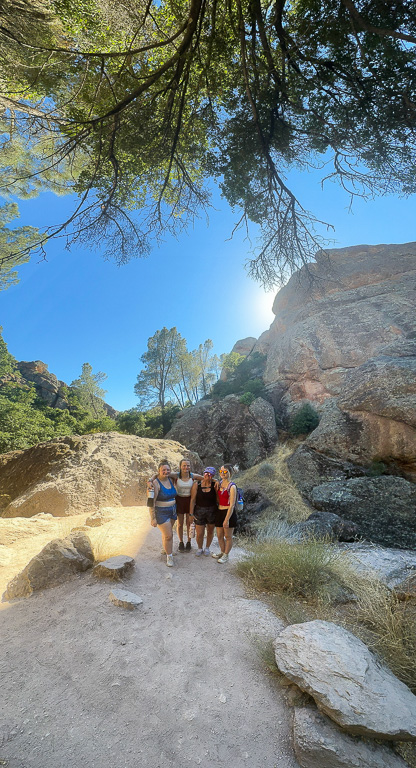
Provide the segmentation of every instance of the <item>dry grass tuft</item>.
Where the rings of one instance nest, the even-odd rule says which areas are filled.
[[[238,475],[238,484],[242,486],[257,485],[261,486],[266,494],[272,501],[275,509],[271,508],[267,511],[268,519],[283,518],[291,523],[305,520],[310,514],[310,510],[303,501],[299,492],[294,484],[287,467],[286,460],[294,451],[298,444],[295,440],[284,444],[279,444],[267,460],[248,469]]]

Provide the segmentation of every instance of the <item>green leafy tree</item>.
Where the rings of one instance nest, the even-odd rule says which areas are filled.
[[[119,431],[126,434],[130,434],[140,436],[145,436],[146,424],[146,416],[136,408],[132,408],[132,409],[119,413],[116,420]]]
[[[148,339],[147,351],[140,357],[143,367],[137,378],[134,389],[139,401],[139,407],[154,406],[156,405],[160,407],[164,434],[168,431],[166,412],[172,386],[178,383],[178,371],[177,362],[186,349],[186,343],[175,327],[168,330],[165,326]]]
[[[129,0],[115,6],[105,0],[58,0],[30,2],[11,1],[2,5],[0,81],[5,159],[5,187],[26,194],[29,188],[55,183],[47,176],[62,165],[74,175],[66,181],[80,198],[69,219],[38,238],[41,249],[47,237],[60,236],[108,244],[107,253],[122,263],[132,255],[147,255],[150,241],[167,232],[177,233],[210,203],[206,179],[215,178],[228,202],[236,209],[240,224],[255,222],[262,231],[261,243],[248,265],[250,274],[271,286],[295,268],[310,261],[323,242],[315,230],[320,218],[308,212],[286,181],[289,168],[322,168],[322,178],[338,181],[349,196],[415,192],[416,92],[416,17],[412,0],[389,2],[374,0],[275,0],[263,4],[257,0],[149,0],[148,4]],[[11,261],[25,254],[32,246],[17,246],[8,257]],[[19,170],[13,179],[13,162]]]
[[[71,387],[75,388],[76,395],[81,405],[91,414],[97,419],[104,417],[106,413],[103,400],[106,392],[100,385],[107,379],[107,375],[102,372],[93,373],[92,366],[88,363],[82,364],[82,372],[79,378],[75,380],[71,383]]]
[[[16,361],[14,357],[9,353],[7,345],[2,336],[3,329],[0,325],[0,376],[13,373],[16,369]]]
[[[0,387],[0,453],[18,449],[25,449],[39,442],[52,439],[53,437],[72,433],[72,426],[64,421],[57,423],[41,410],[35,407],[36,395],[34,388],[20,386],[16,384],[11,384]]]
[[[9,203],[0,207],[0,290],[4,290],[18,282],[18,274],[16,270],[18,267],[29,261],[31,246],[39,241],[39,232],[36,228],[28,226],[13,228],[6,226],[19,216],[18,206],[14,203]]]

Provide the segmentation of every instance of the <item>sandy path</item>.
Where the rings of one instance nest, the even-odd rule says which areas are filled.
[[[132,612],[113,606],[108,597],[111,585],[85,573],[66,584],[6,606],[0,613],[1,631],[0,671],[1,679],[0,764],[12,768],[122,768],[191,766],[241,768],[297,768],[290,742],[290,713],[277,686],[262,668],[252,636],[273,636],[281,625],[260,602],[246,598],[240,581],[233,575],[231,564],[220,566],[210,557],[197,558],[192,554],[177,554],[173,569],[167,569],[160,554],[160,533],[149,526],[147,510],[139,509],[135,541],[136,569],[124,586],[144,598],[144,606]]]

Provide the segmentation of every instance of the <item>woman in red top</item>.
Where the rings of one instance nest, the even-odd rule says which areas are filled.
[[[217,493],[218,499],[218,509],[215,522],[217,535],[221,553],[211,555],[221,564],[228,561],[233,542],[233,532],[237,522],[237,516],[234,508],[236,502],[237,492],[236,485],[231,480],[233,470],[230,464],[225,464],[220,469],[220,482]]]

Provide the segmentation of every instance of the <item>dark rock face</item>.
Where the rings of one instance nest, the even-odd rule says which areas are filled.
[[[237,396],[230,395],[219,401],[203,400],[193,407],[181,412],[166,437],[184,444],[189,449],[198,453],[205,465],[210,464],[217,468],[224,463],[236,464],[242,469],[249,467],[263,459],[272,449],[277,441],[271,437],[270,430],[264,422],[263,417],[257,421],[255,417],[256,410],[241,404]]]
[[[351,520],[357,524],[361,535],[375,543],[395,548],[416,549],[416,486],[400,477],[383,476],[375,478],[362,477],[348,480],[323,483],[312,490],[309,497],[314,507],[325,512],[331,512]]]
[[[243,510],[238,513],[238,524],[237,528],[238,532],[251,533],[251,524],[264,510],[273,505],[272,501],[267,497],[259,486],[252,486],[243,488],[244,498],[244,503]]]
[[[299,533],[302,538],[326,538],[334,541],[349,542],[353,541],[358,537],[359,531],[359,527],[351,520],[347,520],[342,518],[336,514],[329,512],[314,512],[308,517],[306,521],[298,523],[296,527]]]
[[[288,467],[293,480],[301,493],[306,495],[307,498],[314,487],[323,483],[335,480],[343,480],[363,475],[363,467],[354,464],[350,462],[343,462],[330,457],[324,454],[314,451],[306,445],[302,444],[296,450],[287,460]]]

